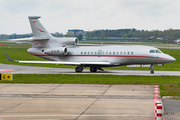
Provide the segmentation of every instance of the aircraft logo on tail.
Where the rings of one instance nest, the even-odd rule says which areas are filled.
[[[45,32],[44,33],[46,32],[41,30],[41,29],[35,28],[41,32]]]

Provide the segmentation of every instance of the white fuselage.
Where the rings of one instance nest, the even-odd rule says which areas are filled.
[[[39,57],[49,60],[56,61],[62,61],[81,62],[110,62],[110,65],[86,65],[84,66],[91,67],[91,66],[98,67],[105,67],[118,66],[136,64],[162,64],[169,63],[174,61],[176,60],[172,57],[166,54],[162,53],[159,49],[152,47],[147,46],[131,45],[133,46],[130,45],[126,46],[102,46],[90,47],[92,46],[84,47],[75,47],[77,46],[67,48],[68,52],[68,54],[66,55],[48,55],[44,53],[45,50],[51,48],[32,48],[28,49],[28,53],[32,54]]]

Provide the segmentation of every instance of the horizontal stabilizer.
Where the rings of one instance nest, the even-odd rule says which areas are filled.
[[[29,41],[30,42],[42,40],[49,40],[49,38],[45,37],[29,37],[31,38],[26,38],[12,39],[7,39],[7,41],[11,42],[24,41]]]

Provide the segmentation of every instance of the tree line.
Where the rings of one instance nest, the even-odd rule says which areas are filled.
[[[118,37],[124,39],[124,40],[129,39],[133,39],[150,40],[154,39],[161,40],[166,40],[171,41],[176,40],[180,38],[180,30],[176,29],[178,30],[171,29],[162,31],[158,30],[154,30],[150,31],[146,30],[137,30],[133,28],[134,29],[126,29],[110,30],[95,30],[91,32],[89,32],[86,34],[86,38],[90,40],[91,39],[110,39],[112,37],[117,37],[118,40]]]

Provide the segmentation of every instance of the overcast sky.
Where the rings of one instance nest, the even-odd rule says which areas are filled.
[[[65,33],[70,29],[82,29],[86,31],[89,31],[103,29],[117,29],[134,28],[140,30],[166,30],[171,28],[176,29],[180,29],[180,0],[0,0],[0,34],[9,34],[18,33],[16,34],[32,33],[29,23],[28,16],[41,16],[40,21],[50,33],[56,32]]]

